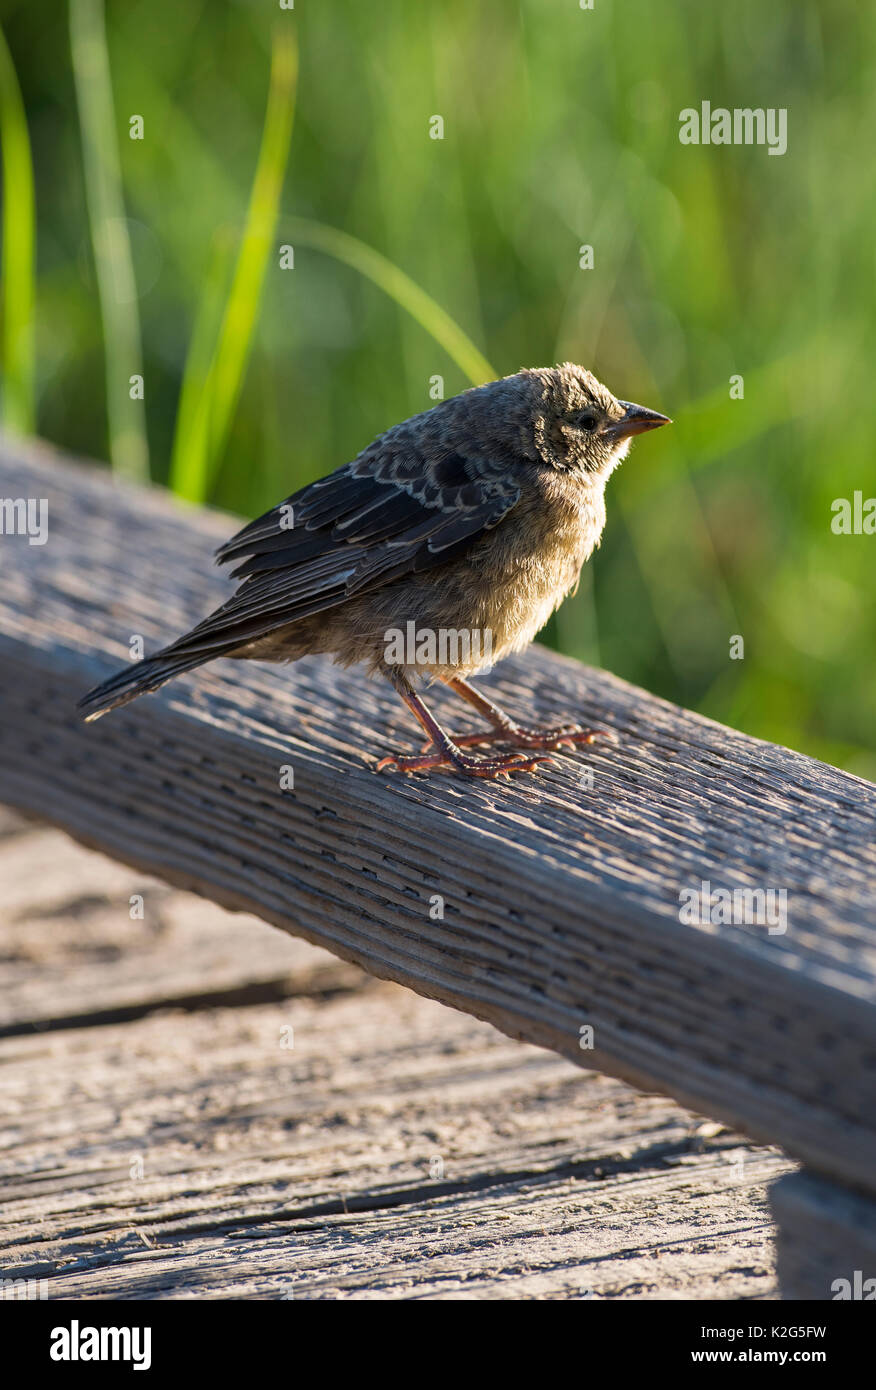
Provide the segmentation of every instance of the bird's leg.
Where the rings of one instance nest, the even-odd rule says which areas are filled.
[[[617,736],[611,730],[585,728],[576,724],[563,725],[552,728],[541,728],[522,725],[461,677],[445,679],[446,685],[471,705],[493,725],[493,732],[476,733],[453,738],[453,742],[460,748],[505,741],[514,746],[536,749],[555,749],[565,746],[574,747],[579,744],[590,744],[600,737],[617,743]]]
[[[382,759],[378,765],[377,772],[389,768],[407,772],[425,770],[448,764],[461,773],[481,778],[506,777],[513,772],[532,771],[539,763],[552,761],[543,755],[506,754],[493,757],[474,757],[465,753],[440,725],[402,671],[394,668],[388,672],[388,678],[429,736],[432,751],[413,756],[390,755]]]

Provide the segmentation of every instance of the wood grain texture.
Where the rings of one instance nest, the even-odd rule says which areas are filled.
[[[47,1278],[49,1298],[431,1298],[727,1298],[776,1296],[773,1232],[767,1201],[767,1184],[790,1167],[784,1156],[706,1127],[664,1098],[638,1096],[623,1084],[582,1070],[543,1050],[512,1043],[485,1025],[385,983],[367,995],[147,1017],[124,1025],[0,1040],[3,1148],[0,1271],[4,1277]],[[281,1048],[281,1028],[294,1025],[295,1050]]]
[[[160,1009],[188,1010],[276,1001],[302,994],[324,997],[374,984],[370,976],[307,943],[267,928],[253,916],[223,913],[201,898],[177,890],[82,847],[59,830],[33,825],[0,839],[0,1037],[129,1021]]]
[[[804,1171],[782,1177],[770,1190],[770,1205],[778,1226],[777,1246],[779,1274],[784,1297],[789,1299],[853,1301],[876,1301],[876,1203],[817,1175]]]
[[[210,566],[210,550],[233,529],[229,519],[177,507],[167,496],[112,485],[104,474],[65,465],[48,451],[7,449],[0,462],[0,495],[47,497],[50,535],[45,547],[3,536],[0,578],[0,797],[47,818],[118,859],[297,933],[369,971],[492,1022],[504,1032],[679,1100],[794,1154],[813,1166],[872,1193],[876,1168],[876,1044],[874,900],[876,789],[857,778],[684,712],[606,674],[536,649],[502,666],[487,684],[513,712],[546,719],[559,714],[614,727],[622,745],[567,757],[529,783],[474,786],[448,776],[408,779],[374,776],[373,765],[387,749],[416,746],[415,733],[389,690],[315,659],[284,669],[220,662],[88,727],[78,723],[73,701],[127,657],[131,634],[141,634],[149,649],[177,634],[229,591]],[[784,889],[788,895],[788,932],[770,936],[763,927],[681,924],[678,893],[707,879],[713,886]],[[278,790],[282,766],[294,768],[295,792]],[[582,1052],[578,1033],[590,1023],[596,1050]],[[429,916],[434,894],[444,899],[444,920]]]
[[[42,1006],[36,1022],[0,1039],[0,1282],[0,1298],[42,1278],[48,1298],[529,1299],[774,1298],[777,1284],[766,1184],[791,1166],[781,1153],[754,1148],[720,1126],[537,1049],[510,1042],[490,1026],[337,962],[325,953],[268,926],[138,875],[88,851],[52,828],[9,828],[10,815],[0,813],[3,882],[13,889],[0,900],[0,942],[10,967],[0,974],[0,1005],[8,1018],[22,989]],[[195,968],[212,966],[232,1007],[207,990],[179,1005]],[[288,989],[283,999],[263,1003],[253,991],[268,978]],[[131,890],[145,898],[143,921],[128,918]],[[326,969],[346,971],[344,988],[325,989]],[[121,1022],[110,1021],[122,998],[128,1011]],[[33,987],[40,972],[47,983],[43,1000]]]

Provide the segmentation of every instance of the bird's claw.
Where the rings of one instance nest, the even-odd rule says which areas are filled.
[[[398,762],[396,758],[391,755],[387,755],[380,760],[374,770],[379,773],[384,771],[389,768],[393,768],[398,769]]]
[[[454,737],[454,743],[461,748],[485,746],[497,743],[504,743],[514,747],[538,750],[557,751],[566,748],[573,752],[578,746],[592,744],[600,738],[617,745],[618,737],[612,730],[600,728],[590,729],[575,724],[554,729],[542,729],[519,726],[513,728],[489,730]],[[421,751],[427,753],[434,750],[434,744],[430,741],[423,744]]]
[[[434,751],[412,756],[388,755],[381,759],[376,768],[377,773],[390,769],[402,772],[426,771],[446,766],[464,775],[491,780],[497,778],[510,781],[512,773],[535,771],[539,765],[545,763],[552,764],[554,760],[544,753],[523,754],[519,753],[508,754],[497,758],[472,758],[462,754],[455,756],[448,752]]]

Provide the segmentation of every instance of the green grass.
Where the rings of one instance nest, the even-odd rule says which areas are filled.
[[[0,146],[3,190],[2,245],[3,320],[2,357],[4,384],[2,412],[3,427],[12,434],[25,434],[34,432],[36,416],[34,329],[35,273],[35,219],[33,175],[30,144],[24,108],[14,67],[5,38],[0,28]]]
[[[295,243],[321,251],[359,272],[396,302],[446,353],[473,386],[495,379],[498,374],[463,330],[443,308],[399,267],[357,238],[337,229],[303,218],[286,218],[282,227]]]
[[[122,189],[109,58],[106,45],[103,0],[70,0],[70,38],[72,65],[78,103],[92,246],[97,273],[105,343],[105,361],[110,460],[118,473],[144,482],[149,477],[149,461],[143,401],[135,394],[132,398],[132,377],[143,377],[137,290]]]
[[[123,363],[141,340],[153,474],[189,496],[252,515],[356,453],[383,428],[431,404],[430,380],[442,375],[447,396],[490,375],[571,358],[591,367],[620,395],[668,411],[675,426],[639,443],[609,486],[607,534],[576,595],[552,621],[546,637],[564,650],[719,719],[875,776],[872,711],[876,693],[875,537],[833,535],[830,502],[859,488],[874,496],[872,367],[876,342],[872,240],[876,189],[863,134],[876,122],[876,12],[846,0],[741,0],[732,8],[639,0],[582,11],[572,3],[448,0],[423,8],[405,4],[269,7],[147,0],[108,6],[103,88],[117,115],[77,122],[69,43],[40,0],[6,0],[5,25],[34,141],[40,256],[36,313],[38,429],[63,445],[103,457],[132,415]],[[778,159],[755,147],[681,147],[677,113],[706,97],[715,105],[787,107],[789,151]],[[107,257],[89,254],[94,228],[125,215],[138,299],[106,312]],[[300,52],[293,139],[284,149],[292,102],[265,111],[275,23]],[[127,140],[127,117],[145,115],[146,140]],[[594,245],[594,270],[578,269],[580,244]],[[73,0],[100,33],[95,0]],[[280,270],[278,249],[295,246],[295,270]],[[745,637],[745,660],[730,660],[730,637]],[[744,375],[744,400],[730,399],[729,377]],[[429,140],[432,115],[444,116],[445,139]]]
[[[201,333],[195,333],[195,348],[183,379],[181,401],[193,393],[192,380],[203,381],[195,407],[179,410],[169,484],[182,496],[201,503],[211,494],[216,465],[225,449],[250,353],[257,314],[269,262],[275,254],[274,241],[284,174],[292,132],[298,60],[297,44],[291,31],[278,28],[275,32],[268,99],[260,153],[238,257],[214,353],[206,373],[201,367]],[[208,279],[201,325],[215,299],[219,275],[214,261],[214,272]]]

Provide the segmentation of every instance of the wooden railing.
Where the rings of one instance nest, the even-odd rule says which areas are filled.
[[[144,644],[147,652],[175,636],[228,594],[228,582],[211,567],[211,552],[236,524],[225,516],[181,507],[165,494],[115,484],[104,471],[71,464],[44,448],[6,445],[0,453],[0,500],[44,502],[45,540],[26,534],[22,507],[6,506],[0,545],[0,800],[46,818],[106,853],[324,946],[337,955],[576,1061],[654,1090],[785,1149],[811,1171],[782,1179],[774,1190],[784,1288],[803,1297],[832,1297],[831,1284],[861,1268],[876,1276],[876,787],[804,756],[744,736],[538,647],[505,663],[485,682],[513,712],[548,720],[557,715],[613,727],[621,743],[595,745],[528,779],[474,785],[449,775],[409,778],[373,772],[382,753],[419,742],[391,689],[313,658],[288,668],[221,661],[91,725],[81,724],[74,702]],[[721,920],[727,892],[736,894],[732,921]],[[769,921],[737,920],[766,904]]]

